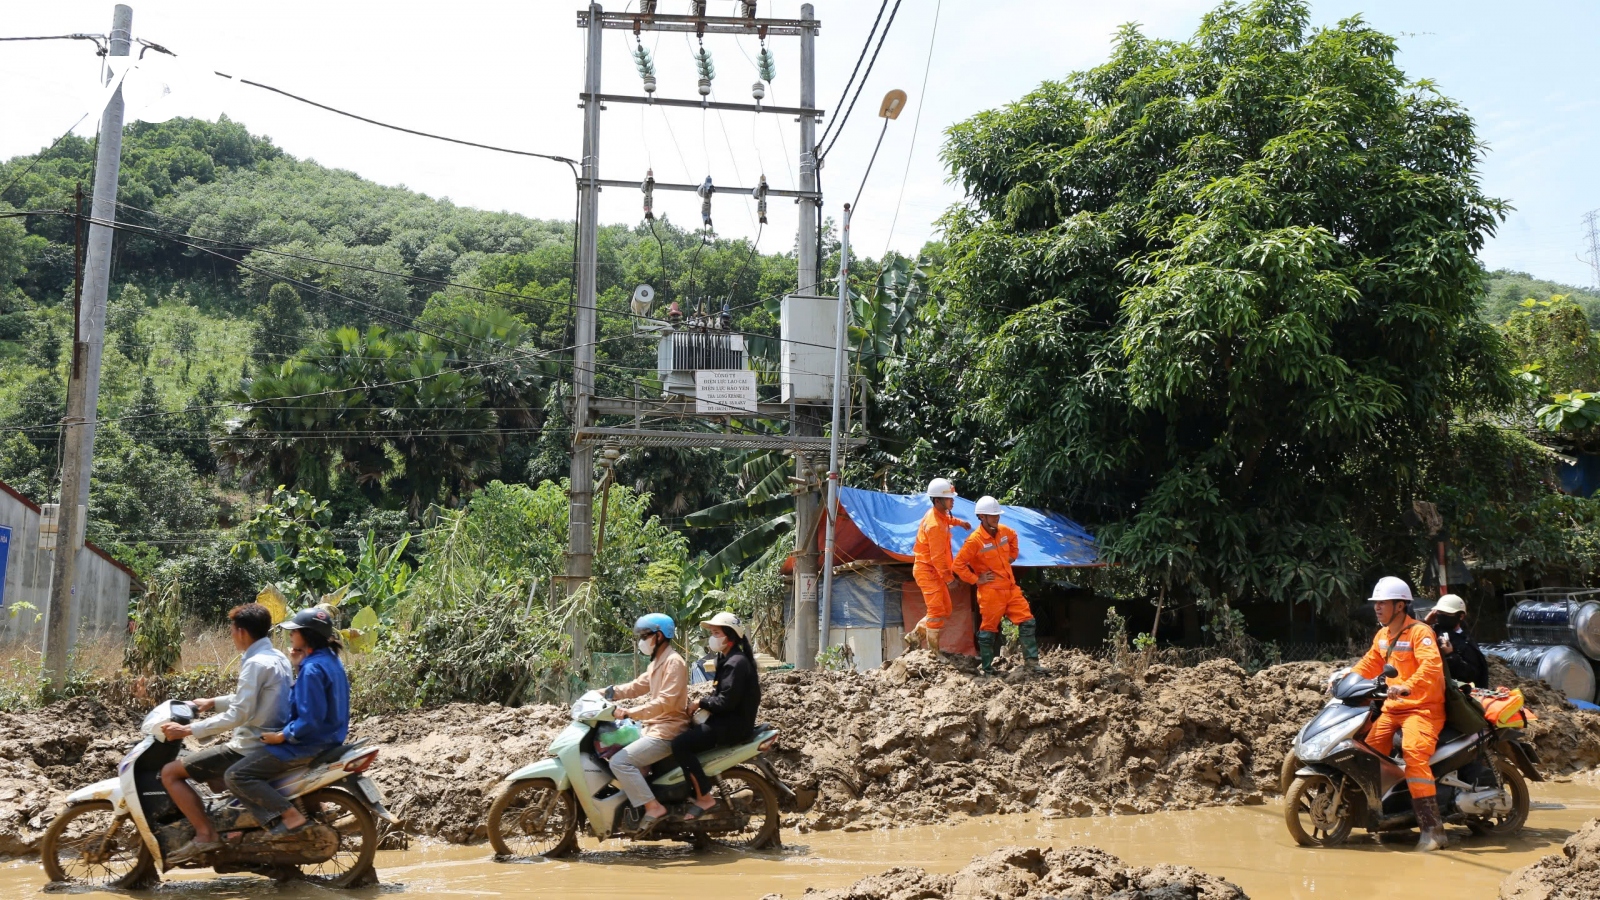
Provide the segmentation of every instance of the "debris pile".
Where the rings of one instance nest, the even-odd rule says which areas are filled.
[[[1499,897],[1503,900],[1590,900],[1600,896],[1600,818],[1589,822],[1565,842],[1562,855],[1550,855],[1533,864],[1512,872],[1501,885]]]
[[[1048,897],[1063,900],[1247,900],[1247,895],[1236,885],[1186,866],[1131,867],[1109,853],[1090,847],[1071,847],[1061,851],[1010,846],[978,858],[953,875],[931,875],[919,868],[898,867],[860,881],[847,888],[820,891],[807,889],[803,900],[985,900],[1043,900]],[[783,900],[776,893],[762,900]]]
[[[1042,811],[1046,816],[1079,816],[1260,803],[1277,792],[1280,766],[1297,730],[1324,701],[1323,688],[1332,663],[1285,663],[1250,675],[1227,659],[1190,667],[1155,665],[1136,671],[1120,671],[1089,655],[1061,651],[1045,657],[1049,673],[1018,682],[975,677],[965,660],[936,661],[920,650],[869,672],[773,672],[764,678],[761,719],[782,729],[773,760],[800,803],[785,812],[785,830],[855,830],[948,820],[949,816]],[[553,736],[569,722],[566,707],[458,704],[367,718],[354,724],[351,738],[371,738],[382,750],[370,774],[410,834],[465,843],[484,838],[484,814],[503,776],[541,757]],[[0,854],[30,853],[68,792],[110,776],[122,754],[137,740],[137,725],[149,703],[119,696],[114,701],[82,696],[39,710],[0,714]],[[1523,683],[1496,663],[1496,679],[1523,688],[1538,719],[1529,730],[1545,772],[1556,776],[1600,764],[1600,715],[1574,711],[1549,688]]]

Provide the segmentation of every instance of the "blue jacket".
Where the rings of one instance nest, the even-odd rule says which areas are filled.
[[[343,743],[348,735],[349,707],[349,686],[344,668],[336,655],[329,649],[319,649],[303,659],[298,677],[292,688],[290,721],[281,729],[287,741],[283,744],[269,745],[265,748],[280,759],[291,760],[314,756],[331,746]]]

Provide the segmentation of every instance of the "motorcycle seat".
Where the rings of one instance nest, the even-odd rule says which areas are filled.
[[[1439,759],[1441,755],[1439,750],[1452,742],[1456,741],[1463,737],[1462,733],[1447,725],[1440,731],[1435,747],[1434,760]],[[1403,765],[1403,731],[1398,731],[1394,734],[1392,748],[1390,754],[1392,760]]]

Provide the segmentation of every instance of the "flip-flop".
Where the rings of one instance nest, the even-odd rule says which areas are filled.
[[[313,825],[313,821],[308,818],[302,825],[295,827],[287,827],[280,818],[268,831],[269,836],[274,839],[286,837],[302,833]]]
[[[691,803],[690,808],[683,816],[684,822],[693,822],[711,815],[717,811],[721,805],[720,800],[709,808],[703,808]]]
[[[220,840],[211,842],[198,842],[190,840],[176,850],[167,858],[167,862],[172,865],[177,865],[191,860],[202,855],[222,849],[226,843]]]
[[[647,814],[640,819],[637,827],[632,836],[636,838],[643,837],[649,835],[659,824],[665,820],[668,816],[655,816]]]

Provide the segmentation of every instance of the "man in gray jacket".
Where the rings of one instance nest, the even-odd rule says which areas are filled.
[[[161,772],[162,785],[195,828],[195,839],[173,853],[169,860],[174,864],[222,847],[222,842],[198,795],[187,779],[211,783],[221,782],[228,769],[262,746],[261,734],[280,730],[290,718],[291,666],[287,657],[273,646],[268,635],[272,626],[270,611],[257,603],[236,606],[229,614],[233,644],[243,653],[236,692],[230,695],[193,701],[199,712],[214,710],[219,714],[187,726],[170,723],[163,726],[163,738],[180,741],[189,736],[204,739],[232,729],[229,741],[201,750],[166,765]]]

